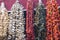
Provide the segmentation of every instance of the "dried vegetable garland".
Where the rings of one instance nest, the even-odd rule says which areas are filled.
[[[36,9],[36,12],[34,22],[36,23],[34,23],[37,28],[37,33],[36,40],[45,40],[46,35],[45,32],[46,34],[45,23],[45,11],[44,6],[41,0],[39,0],[39,3]]]
[[[60,14],[59,16],[58,5],[56,1],[57,0],[52,0],[52,10],[53,8],[52,12],[53,10],[52,14],[53,13],[52,17],[53,21],[53,27],[54,25],[53,30],[54,40],[59,40],[59,36],[58,38],[59,34],[58,36],[58,30],[59,26],[58,26],[60,21],[59,18]]]
[[[15,40],[25,40],[25,36],[24,31],[25,20],[23,11],[23,7],[20,3],[19,5],[19,1],[17,0],[16,1],[13,5],[12,8],[11,12],[12,11],[10,15],[10,20],[9,31],[8,30],[9,34],[8,39]]]
[[[35,38],[34,34],[34,30],[33,19],[33,1],[31,0],[27,0],[27,5],[26,10],[27,8],[26,17],[26,40],[34,40]]]
[[[46,40],[52,40],[52,22],[51,21],[53,20],[51,20],[52,8],[51,9],[52,5],[50,1],[51,0],[47,0],[47,8],[46,6],[47,10],[46,19],[46,24],[47,32],[47,36]],[[50,22],[49,23],[49,21],[50,21]],[[49,38],[48,39],[48,37],[49,37]]]
[[[47,9],[46,22],[47,32],[47,36],[46,40],[59,40],[58,35],[58,30],[59,20],[59,16],[58,5],[56,1],[57,0],[47,0]]]
[[[7,9],[5,7],[4,2],[1,3],[0,14],[0,40],[6,40],[7,34],[7,30],[9,23],[9,18]]]

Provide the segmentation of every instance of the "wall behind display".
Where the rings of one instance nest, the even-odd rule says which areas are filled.
[[[4,2],[7,9],[10,10],[11,8],[11,7],[16,0],[3,0],[3,3]],[[26,6],[27,0],[19,0],[19,1],[26,9]],[[34,8],[37,6],[38,0],[33,0],[34,4]],[[46,7],[46,0],[42,0],[45,5]],[[57,0],[57,2],[60,6],[60,0]],[[0,4],[2,1],[2,0],[0,0]]]

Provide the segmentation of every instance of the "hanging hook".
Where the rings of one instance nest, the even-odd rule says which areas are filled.
[[[5,8],[4,2],[1,3],[1,8]]]
[[[1,8],[5,8],[4,1],[5,0],[2,0],[1,4]]]
[[[52,2],[52,0],[51,0],[51,4]]]
[[[17,0],[16,0],[16,2],[20,2]]]
[[[42,3],[42,0],[39,0],[39,5],[43,4]]]

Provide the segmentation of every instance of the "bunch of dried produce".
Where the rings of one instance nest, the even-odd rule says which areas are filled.
[[[41,0],[39,0],[39,1],[38,5],[36,9],[36,13],[34,17],[34,25],[37,27],[34,27],[38,29],[34,29],[38,32],[36,32],[37,36],[36,34],[36,40],[45,40],[46,34],[45,21],[45,12],[44,5]]]
[[[58,5],[56,1],[57,0],[47,0],[47,9],[46,22],[47,32],[47,36],[46,40],[59,40],[58,35],[58,30],[59,20],[59,16]]]
[[[10,21],[8,31],[9,29],[8,33],[9,35],[8,36],[8,40],[10,39],[13,40],[25,40],[25,36],[24,31],[25,20],[23,11],[23,7],[20,3],[19,5],[19,1],[17,0],[16,1],[13,5],[11,11],[12,11],[10,15]]]
[[[4,5],[4,2],[1,3],[0,14],[0,40],[6,40],[7,34],[7,29],[9,25],[9,19],[8,12]]]
[[[26,40],[34,40],[35,38],[34,34],[34,30],[33,19],[33,1],[31,0],[27,0],[27,5],[26,10],[27,8],[26,17]]]

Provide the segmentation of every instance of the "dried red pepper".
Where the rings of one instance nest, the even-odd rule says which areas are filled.
[[[34,35],[34,31],[33,18],[33,1],[31,0],[27,0],[27,6],[26,10],[27,8],[26,17],[26,40],[34,40],[35,36]]]
[[[57,0],[48,0],[47,3],[47,9],[46,22],[47,32],[47,36],[46,40],[59,40],[58,35],[58,30],[59,20],[59,16],[58,5],[56,1]]]

